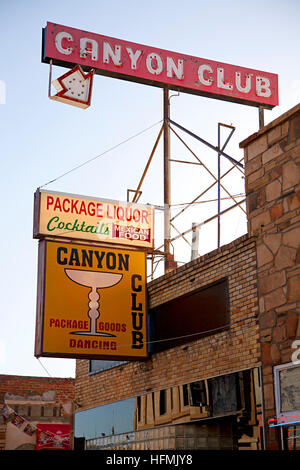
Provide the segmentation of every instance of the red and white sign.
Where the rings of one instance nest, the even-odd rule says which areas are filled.
[[[154,226],[154,208],[148,205],[135,204],[77,195],[49,191],[37,190],[35,194],[34,215],[34,238],[52,237],[57,238],[71,238],[77,240],[85,240],[102,243],[133,246],[153,250],[154,244],[153,232]]]
[[[44,32],[43,62],[49,63],[51,59],[55,65],[60,65],[66,67],[72,67],[76,64],[95,69],[95,73],[108,76],[171,89],[203,96],[255,106],[261,106],[271,109],[278,104],[278,76],[275,74],[191,56],[134,43],[48,22]]]
[[[93,73],[84,74],[80,66],[76,66],[71,70],[52,82],[58,93],[56,95],[50,96],[51,99],[73,105],[78,107],[85,108],[90,107],[91,96],[93,77]]]
[[[70,439],[70,425],[68,424],[47,423],[43,424],[37,424],[36,446],[36,450],[71,450]]]

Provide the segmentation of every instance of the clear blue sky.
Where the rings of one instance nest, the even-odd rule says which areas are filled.
[[[230,0],[226,1],[180,0],[116,0],[112,2],[101,0],[80,1],[76,0],[0,0],[0,114],[1,202],[1,294],[0,373],[9,374],[47,376],[47,370],[51,376],[74,376],[74,360],[41,358],[40,363],[34,356],[37,259],[38,242],[32,238],[33,211],[33,195],[36,189],[54,179],[45,189],[115,199],[126,200],[127,188],[135,190],[159,130],[158,124],[143,134],[64,177],[59,176],[80,164],[106,151],[162,119],[162,90],[152,87],[99,76],[95,77],[91,108],[83,110],[49,100],[47,95],[49,67],[41,62],[41,29],[50,21],[85,30],[182,53],[279,74],[279,107],[265,113],[266,124],[300,101],[299,27],[300,5],[299,0]],[[243,157],[238,143],[258,129],[258,112],[255,108],[182,94],[171,97],[171,117],[213,144],[217,144],[217,122],[233,124],[236,129],[227,152],[237,159]],[[172,202],[188,202],[208,184],[207,174],[197,168],[189,169],[177,166],[172,169]],[[163,204],[162,152],[160,147],[145,181],[141,203]],[[238,211],[230,221],[225,222],[223,244],[245,233],[246,224],[242,212]],[[189,228],[192,222],[200,222],[216,212],[216,205],[199,205],[190,216],[177,223],[181,231]],[[215,169],[216,155],[191,140],[187,140],[194,150]],[[200,254],[215,248],[215,226],[210,234],[202,233]],[[174,158],[190,158],[182,147],[172,140],[171,151]],[[237,174],[227,185],[234,192],[244,191],[241,176]],[[189,253],[183,246],[175,253],[179,260],[188,260]],[[157,214],[158,243],[163,218]],[[54,79],[67,70],[54,66]]]

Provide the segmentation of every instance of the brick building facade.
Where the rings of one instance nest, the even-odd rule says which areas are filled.
[[[175,300],[184,298],[200,291],[204,293],[220,282],[226,280],[227,290],[227,316],[223,327],[205,331],[200,339],[194,340],[191,336],[184,344],[154,353],[144,362],[130,362],[96,373],[90,373],[90,365],[88,360],[77,360],[76,377],[76,400],[80,405],[74,418],[84,416],[84,411],[101,409],[117,402],[126,404],[126,400],[134,399],[134,406],[132,411],[131,448],[137,449],[162,447],[171,448],[181,448],[188,445],[194,448],[238,448],[243,445],[260,449],[262,436],[261,421],[262,412],[259,385],[260,345],[259,343],[256,250],[255,239],[246,235],[231,243],[186,264],[149,283],[148,290],[149,314],[157,307],[166,305]],[[199,425],[198,419],[212,418],[213,414],[208,397],[210,393],[208,389],[213,378],[240,380],[236,374],[251,371],[251,385],[257,389],[250,394],[254,404],[251,410],[252,426],[250,435],[245,435],[241,429],[236,431],[238,437],[234,445],[232,434],[232,410],[220,410],[219,417]],[[122,433],[118,437],[113,436],[115,429],[111,431],[111,437],[103,437],[99,448],[123,448]],[[202,410],[192,403],[190,398],[192,389],[201,387],[202,383],[206,390]],[[245,404],[235,410],[234,416],[242,417]],[[171,434],[156,438],[157,425],[162,432]],[[202,310],[203,317],[209,316],[213,312]],[[182,312],[182,323],[187,312]],[[230,417],[229,423],[224,417]],[[185,439],[186,432],[190,437]],[[90,441],[93,449],[94,441]]]
[[[77,360],[76,375],[76,400],[80,405],[75,412],[75,433],[86,438],[88,448],[130,448],[135,449],[198,448],[214,449],[231,448],[272,449],[287,448],[292,443],[298,449],[300,436],[293,434],[293,441],[288,427],[278,424],[289,424],[280,420],[300,409],[300,391],[299,368],[292,360],[295,344],[300,344],[300,166],[300,104],[241,143],[245,156],[245,175],[247,202],[248,234],[147,284],[150,323],[154,318],[152,312],[158,311],[158,317],[174,310],[174,321],[184,326],[189,317],[189,307],[183,309],[181,317],[175,302],[187,299],[187,305],[200,290],[204,297],[199,297],[199,318],[215,317],[216,311],[202,300],[217,284],[226,281],[226,314],[220,327],[206,328],[199,323],[201,335],[187,337],[183,344],[174,343],[160,350],[152,349],[148,361],[115,363],[94,368],[88,360]],[[85,417],[89,417],[90,426],[110,415],[109,425],[90,432]],[[122,416],[123,411],[129,418],[125,425],[119,427],[113,413]],[[282,367],[284,372],[281,384],[276,383]]]
[[[249,236],[244,236],[234,242],[195,260],[149,283],[148,287],[149,309],[178,297],[206,287],[223,278],[228,279],[230,317],[229,318],[230,328],[224,331],[184,345],[154,354],[145,362],[130,362],[99,374],[89,375],[89,360],[77,360],[76,377],[76,397],[83,408],[102,405],[112,401],[112,397],[125,398],[144,394],[147,388],[155,390],[244,369],[259,365],[260,351],[257,319],[258,313],[258,304],[256,286],[256,264],[255,243]]]
[[[31,436],[24,431],[27,424],[35,426],[38,424],[69,424],[71,431],[71,438],[73,433],[73,418],[75,391],[75,380],[71,378],[55,378],[7,375],[0,375],[0,410],[5,405],[15,412],[15,416],[20,416],[24,421],[20,427],[13,424],[13,421],[7,420],[0,414],[0,448],[3,450],[34,450],[36,447],[36,431]]]

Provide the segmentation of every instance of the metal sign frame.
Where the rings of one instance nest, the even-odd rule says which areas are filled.
[[[224,189],[220,182],[220,155],[232,159],[224,151],[226,144],[220,149],[220,141],[216,148],[170,119],[170,104],[169,91],[174,90],[206,97],[257,107],[259,112],[259,128],[264,126],[264,109],[271,109],[278,104],[278,74],[256,70],[156,48],[73,28],[55,23],[47,22],[47,26],[43,28],[42,43],[42,62],[51,64],[71,68],[79,64],[86,71],[92,71],[96,74],[163,88],[163,125],[133,200],[136,201],[141,195],[140,189],[162,132],[163,132],[164,158],[163,162],[164,172],[164,251],[154,250],[157,255],[163,254],[166,272],[176,267],[170,248],[173,240],[170,235],[171,226],[180,233],[173,224],[170,216],[171,200],[170,163],[170,123],[175,125],[218,152],[218,246],[220,246],[220,217],[223,213],[220,209],[220,186]],[[231,161],[236,168],[243,167],[241,163],[233,159]],[[128,189],[127,199],[133,190]],[[231,207],[241,206],[242,201]],[[193,231],[197,230],[198,225],[193,225]],[[180,235],[186,240],[184,236],[189,230]]]

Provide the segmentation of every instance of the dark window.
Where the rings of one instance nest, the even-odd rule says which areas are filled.
[[[133,398],[128,399],[93,408],[75,413],[75,437],[84,437],[87,439],[92,439],[97,437],[113,435],[113,433],[118,434],[133,431],[134,416],[135,410],[135,399]]]
[[[205,382],[204,381],[200,381],[198,382],[194,382],[190,384],[191,401],[191,405],[194,406],[206,406],[207,404],[207,398],[206,393]]]
[[[188,406],[189,404],[189,386],[187,385],[183,385],[183,404],[184,406]]]
[[[140,421],[141,419],[141,398],[139,395],[137,398],[137,420]]]
[[[160,393],[160,399],[159,403],[160,407],[160,415],[162,415],[166,413],[166,390],[161,390]]]
[[[152,393],[152,407],[154,415],[155,417],[155,406],[154,393]]]
[[[223,280],[210,286],[181,297],[152,309],[149,312],[149,329],[150,341],[149,352],[153,353],[193,341],[207,335],[215,334],[229,327],[228,291],[227,280]]]
[[[237,384],[238,378],[238,374],[228,374],[230,375],[225,375],[214,378],[208,381],[211,394],[211,399],[213,414],[214,416],[237,411],[238,407]]]
[[[123,364],[127,363],[127,361],[99,360],[90,360],[89,363],[89,373],[94,373],[103,371],[120,365]]]

